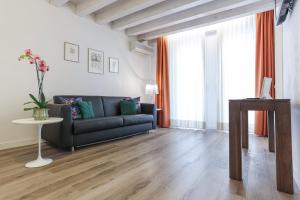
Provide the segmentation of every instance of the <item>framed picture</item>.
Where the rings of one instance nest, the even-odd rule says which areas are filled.
[[[104,52],[97,50],[92,49],[88,49],[88,71],[89,73],[102,74],[104,73]]]
[[[75,62],[79,63],[79,45],[74,44],[67,42],[65,42],[64,45],[64,59],[67,61]]]
[[[272,78],[268,77],[264,77],[262,85],[261,94],[261,98],[264,99],[272,99],[272,97],[270,95],[270,91],[272,82]]]
[[[113,58],[111,56],[109,59],[109,72],[114,73],[118,73],[119,71],[119,60],[117,58]]]

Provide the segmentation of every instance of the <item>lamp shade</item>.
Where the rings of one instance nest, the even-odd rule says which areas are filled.
[[[158,88],[157,84],[146,84],[145,91],[146,94],[153,95],[157,95],[158,93]]]

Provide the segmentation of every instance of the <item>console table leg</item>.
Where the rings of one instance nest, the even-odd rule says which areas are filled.
[[[229,104],[229,162],[230,174],[230,178],[237,180],[242,180],[242,166],[241,147],[241,131],[240,120],[241,122],[240,113],[240,102],[230,101]]]
[[[243,148],[247,148],[248,149],[249,144],[248,125],[248,111],[242,111],[241,114],[242,112],[241,123],[242,139],[242,146]]]
[[[269,147],[269,151],[271,152],[275,152],[275,144],[274,146],[275,141],[273,140],[275,140],[274,135],[274,112],[272,111],[268,111],[268,135]]]
[[[275,113],[276,135],[276,167],[277,189],[280,191],[288,193],[293,194],[293,177],[292,154],[291,130],[291,113],[290,102],[276,102],[275,107]]]

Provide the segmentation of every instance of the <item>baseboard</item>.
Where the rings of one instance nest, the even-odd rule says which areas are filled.
[[[2,150],[12,148],[24,146],[35,144],[37,144],[37,139],[35,138],[31,138],[33,139],[27,139],[15,141],[11,141],[0,143],[0,150]]]

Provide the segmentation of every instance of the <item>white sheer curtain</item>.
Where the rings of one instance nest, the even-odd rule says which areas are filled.
[[[170,89],[171,125],[172,127],[193,128],[203,128],[204,118],[204,90],[203,86],[204,76],[203,41],[202,37],[203,31],[200,29],[169,36],[169,66]]]
[[[221,97],[223,97],[221,105],[222,107],[220,115],[221,129],[228,129],[229,116],[228,112],[228,100],[240,98],[255,97],[255,53],[256,33],[255,16],[250,16],[222,23],[220,28],[221,34],[221,50],[222,60],[221,58],[222,66],[222,93]],[[250,131],[254,131],[254,112],[249,112],[249,125]]]
[[[185,32],[169,36],[169,66],[170,88],[171,120],[171,127],[200,129],[205,128],[205,119],[206,113],[211,111],[205,108],[213,107],[207,99],[208,90],[215,90],[219,91],[218,105],[215,110],[216,114],[210,116],[217,116],[215,128],[227,130],[228,126],[228,99],[254,97],[255,93],[255,16],[248,16],[208,27]],[[206,39],[205,33],[213,31],[216,31],[217,35],[216,40],[216,44],[218,44],[220,55],[212,56],[204,56],[207,51],[204,44]],[[206,59],[215,59],[219,60],[220,66],[217,75],[213,77],[204,77],[206,67],[204,63],[217,63]],[[205,80],[216,80],[219,84],[208,84]],[[249,115],[250,125],[254,123],[254,115]]]

